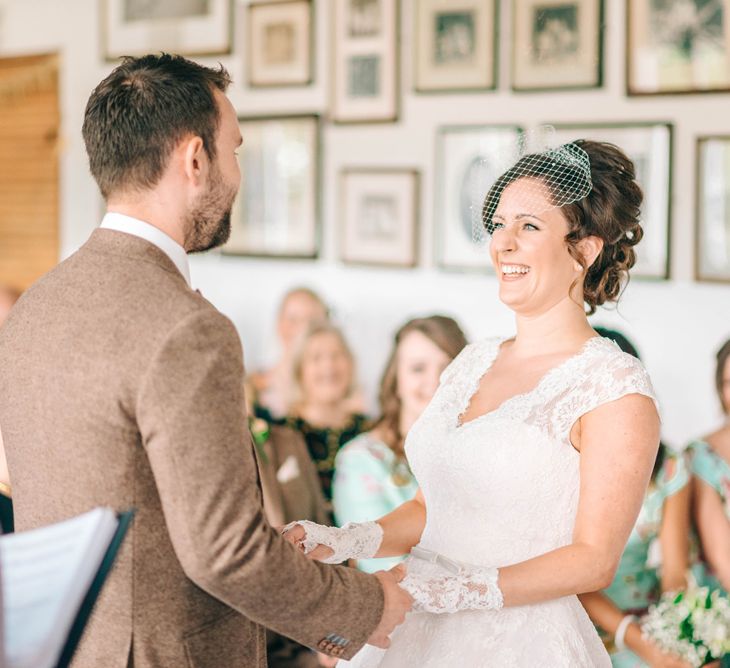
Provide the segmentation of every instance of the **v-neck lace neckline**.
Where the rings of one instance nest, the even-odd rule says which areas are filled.
[[[600,334],[589,338],[583,343],[577,352],[567,357],[561,362],[552,367],[545,372],[531,389],[513,395],[505,399],[493,409],[476,416],[465,422],[463,418],[479,389],[480,384],[495,362],[504,343],[510,339],[504,338],[496,340],[491,350],[487,365],[473,380],[467,400],[457,414],[455,428],[459,430],[469,427],[474,423],[482,421],[486,418],[501,412],[505,407],[539,392],[544,385],[567,366],[583,356],[594,344],[595,340],[606,341]]]

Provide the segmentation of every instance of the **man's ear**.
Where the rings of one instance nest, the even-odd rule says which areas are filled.
[[[202,138],[195,135],[191,135],[184,141],[182,146],[183,166],[186,178],[194,185],[199,186],[205,178],[208,167],[208,157],[204,147]]]
[[[594,236],[589,236],[578,241],[576,245],[577,249],[584,259],[586,269],[592,265],[603,249],[604,241],[600,237]],[[576,260],[576,270],[583,272],[583,267],[580,267],[578,262]]]

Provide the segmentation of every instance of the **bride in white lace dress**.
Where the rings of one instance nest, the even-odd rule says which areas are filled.
[[[650,380],[639,362],[591,330],[584,309],[617,299],[642,233],[638,221],[641,198],[631,162],[614,146],[581,140],[578,144],[589,156],[592,184],[588,196],[558,208],[560,184],[540,160],[532,173],[512,169],[501,177],[484,202],[484,220],[492,236],[490,252],[500,283],[500,299],[515,311],[517,332],[513,340],[491,339],[468,346],[444,372],[436,396],[407,436],[406,454],[420,487],[417,498],[377,521],[329,529],[305,521],[286,528],[285,536],[314,558],[329,561],[410,553],[402,585],[414,598],[413,610],[392,635],[388,650],[366,646],[346,665],[361,667],[544,667],[611,666],[608,655],[576,595],[608,586],[640,508],[659,442],[659,421]],[[536,196],[535,182],[549,185],[550,193]]]

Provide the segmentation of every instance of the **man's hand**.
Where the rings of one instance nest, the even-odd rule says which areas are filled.
[[[389,571],[380,571],[375,574],[383,587],[384,595],[384,608],[382,617],[380,622],[367,641],[367,643],[383,649],[390,647],[390,635],[396,627],[404,621],[406,613],[412,609],[413,598],[397,584],[405,577],[406,571],[403,566],[397,566]]]
[[[304,547],[303,542],[306,536],[306,531],[302,526],[298,524],[284,531],[285,527],[279,527],[277,528],[282,535],[284,539],[291,543],[301,551],[304,552]],[[326,545],[318,544],[315,549],[305,555],[310,559],[320,561],[332,556],[333,550]]]

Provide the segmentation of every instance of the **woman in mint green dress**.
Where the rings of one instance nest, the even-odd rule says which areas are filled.
[[[648,490],[635,526],[630,535],[613,581],[606,590],[580,596],[581,601],[599,630],[615,668],[639,668],[659,666],[667,668],[690,668],[688,664],[677,657],[663,652],[655,645],[642,637],[638,621],[652,603],[657,601],[662,592],[686,588],[686,573],[689,567],[690,487],[689,467],[685,456],[677,453],[662,445],[658,453]],[[621,333],[596,327],[597,332],[616,341],[623,350],[638,357],[635,347]]]
[[[688,448],[691,455],[691,466],[693,477],[693,500],[694,520],[700,539],[702,560],[694,570],[699,583],[712,588],[721,588],[726,592],[730,592],[730,339],[718,350],[715,380],[719,399],[726,419],[723,427],[701,440],[694,441]]]
[[[441,373],[465,346],[467,342],[459,325],[451,318],[436,315],[409,321],[396,332],[393,350],[382,378],[379,397],[381,414],[371,431],[359,435],[343,447],[336,456],[333,486],[333,503],[336,523],[341,526],[347,522],[360,522],[378,519],[414,497],[418,487],[405,458],[404,439],[410,428],[430,401],[438,385]],[[361,560],[356,564],[361,570],[372,572],[390,568],[403,559],[399,557]]]

